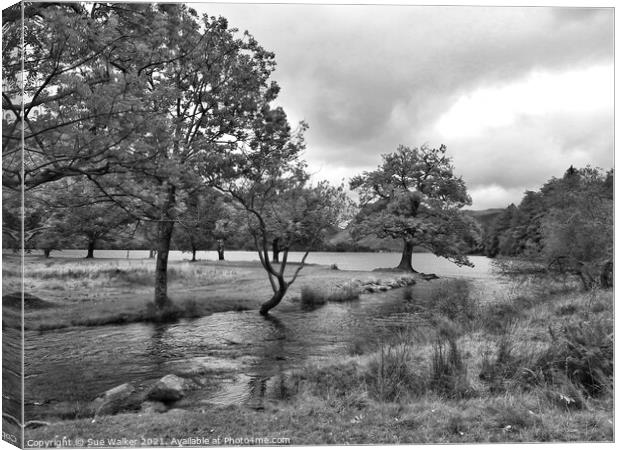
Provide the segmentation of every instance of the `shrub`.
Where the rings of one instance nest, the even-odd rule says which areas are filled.
[[[301,291],[301,305],[307,308],[311,308],[325,304],[327,302],[327,298],[324,292],[316,288],[308,286],[302,286]]]
[[[613,319],[599,319],[588,322],[568,323],[563,326],[559,336],[552,336],[551,346],[537,358],[532,369],[542,371],[547,382],[554,384],[564,384],[565,378],[591,396],[608,392],[612,385],[613,369]]]

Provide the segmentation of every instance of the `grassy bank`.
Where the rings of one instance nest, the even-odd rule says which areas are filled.
[[[567,285],[523,286],[492,303],[480,303],[472,296],[466,283],[457,280],[435,284],[427,296],[413,296],[403,288],[403,309],[422,313],[426,326],[403,329],[389,340],[369,342],[351,349],[352,355],[284,374],[271,385],[270,400],[261,411],[242,406],[206,407],[200,411],[170,411],[164,414],[134,414],[61,422],[26,432],[29,439],[44,439],[54,435],[71,437],[112,436],[138,439],[142,436],[160,436],[169,442],[173,437],[196,436],[246,438],[261,436],[289,438],[291,444],[498,442],[613,441],[613,294],[609,291],[582,293]]]
[[[25,329],[44,331],[77,326],[96,326],[160,320],[160,315],[152,305],[155,260],[147,260],[46,258],[28,255],[25,261],[25,292],[33,297],[25,299]],[[265,272],[259,262],[201,261],[193,263],[186,261],[170,261],[168,272],[169,281],[168,294],[174,306],[164,314],[173,318],[196,318],[218,312],[256,310],[271,297],[272,291]],[[369,276],[364,272],[330,270],[330,267],[309,265],[304,268],[295,284],[291,287],[279,309],[298,308],[303,288],[319,284],[332,293],[329,301],[337,301],[335,293],[342,289],[334,287],[348,283],[352,278]],[[17,293],[21,290],[19,258],[5,253],[3,264],[3,295]],[[20,304],[16,302],[5,302],[3,312],[3,325],[19,328]],[[298,264],[288,263],[287,276],[291,276]]]

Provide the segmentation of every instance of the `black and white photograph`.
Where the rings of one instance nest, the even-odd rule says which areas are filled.
[[[183,2],[8,2],[2,8],[2,441],[18,448],[92,448],[554,443],[614,443],[614,54],[615,10],[611,3],[537,6],[492,4]]]

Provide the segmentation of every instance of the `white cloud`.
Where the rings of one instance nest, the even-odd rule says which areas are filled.
[[[483,209],[501,207],[505,207],[512,203],[518,204],[523,196],[524,189],[520,188],[512,188],[508,189],[496,184],[479,187],[470,191],[470,195],[472,198],[472,202],[474,209]]]
[[[534,71],[525,78],[508,84],[481,88],[462,96],[436,121],[435,128],[441,136],[446,138],[479,136],[491,132],[496,128],[514,125],[521,116],[545,117],[556,114],[569,114],[574,113],[586,115],[603,111],[610,113],[613,109],[613,65],[598,65],[578,70],[561,72],[548,72]]]

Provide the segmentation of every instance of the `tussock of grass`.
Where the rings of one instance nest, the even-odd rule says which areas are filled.
[[[415,367],[411,362],[412,346],[411,342],[404,341],[393,345],[382,344],[374,357],[370,360],[366,374],[370,395],[377,400],[390,402],[417,396],[426,391],[428,384],[428,379],[421,367]]]
[[[467,378],[467,368],[463,361],[462,355],[458,345],[458,336],[460,331],[457,325],[448,318],[444,318],[438,326],[436,339],[433,345],[432,364],[430,379],[430,387],[439,394],[451,397],[460,398],[466,396],[470,390]]]
[[[307,308],[311,308],[323,305],[327,303],[327,296],[323,290],[309,286],[302,286],[301,291],[301,305]]]
[[[304,285],[301,289],[301,305],[307,308],[311,308],[319,306],[329,302],[345,302],[359,299],[360,291],[359,286],[354,283],[347,283],[337,286],[320,287]]]

